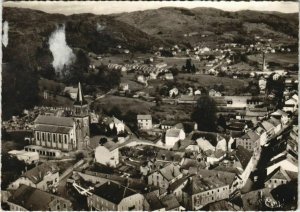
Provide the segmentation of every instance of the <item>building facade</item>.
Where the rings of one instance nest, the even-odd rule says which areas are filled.
[[[152,129],[152,116],[150,115],[137,115],[138,128],[143,130],[147,130]]]

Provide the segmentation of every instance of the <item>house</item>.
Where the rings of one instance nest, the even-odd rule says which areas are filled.
[[[282,128],[282,126],[281,121],[273,117],[270,117],[267,121],[273,125],[274,127],[274,133],[277,134],[279,133]]]
[[[285,112],[292,112],[292,113],[296,111],[298,108],[298,97],[299,96],[295,95],[294,96],[286,101],[285,100],[285,105],[284,105],[282,110]]]
[[[272,189],[277,187],[278,186],[283,184],[287,184],[289,182],[298,178],[297,175],[298,175],[297,172],[288,171],[283,169],[280,167],[278,167],[271,173],[267,176],[265,183],[264,182],[265,187]]]
[[[98,146],[95,150],[95,161],[101,164],[108,166],[116,167],[119,163],[119,154],[118,145],[116,144],[112,141],[107,141],[107,142],[103,144]]]
[[[209,151],[214,151],[215,149],[215,148],[206,138],[202,137],[201,137],[196,140],[196,141],[201,150],[205,152],[211,150]]]
[[[219,162],[225,158],[226,156],[226,152],[220,149],[219,149],[215,151],[210,151],[206,152],[207,157],[206,158],[207,163],[212,164],[218,163]]]
[[[260,90],[261,91],[265,91],[267,83],[266,79],[262,77],[261,77],[258,82]]]
[[[152,129],[152,116],[150,115],[137,115],[137,118],[138,128],[143,130],[147,130]]]
[[[173,183],[177,180],[183,177],[183,175],[180,170],[180,167],[177,165],[173,165],[175,164],[171,163],[162,168],[153,172],[154,173],[149,174],[147,178],[148,180],[148,184],[151,185],[158,186],[158,187],[166,189]]]
[[[160,149],[162,150],[159,150],[156,156],[156,160],[160,162],[168,162],[177,163],[179,164],[185,154],[185,152],[174,151],[170,151],[165,149]]]
[[[260,147],[261,143],[260,141],[260,137],[255,131],[249,130],[248,132],[239,138],[236,139],[236,146],[242,146],[249,151],[253,152],[260,153]]]
[[[173,97],[177,96],[179,92],[177,88],[172,88],[169,92],[169,96],[172,97]]]
[[[33,129],[35,145],[49,148],[54,149],[59,149],[63,151],[68,151],[77,149],[75,121],[71,117],[67,117],[47,116],[39,115],[34,122],[34,131]]]
[[[173,74],[171,73],[165,73],[164,78],[166,80],[174,80]]]
[[[120,83],[119,87],[121,91],[128,91],[129,90],[129,86],[128,83]]]
[[[8,152],[10,155],[14,156],[19,160],[23,161],[27,164],[33,164],[38,162],[39,160],[39,153],[37,152],[30,152],[23,150],[13,150]]]
[[[174,194],[174,195],[179,202],[182,202],[182,189],[184,188],[188,181],[188,176],[185,176],[175,181],[171,184],[169,185],[168,189],[169,193]]]
[[[117,134],[119,134],[125,131],[125,126],[124,122],[120,120],[113,116],[114,117],[105,117],[102,122],[104,124],[110,128],[110,130],[116,129]]]
[[[185,208],[181,206],[175,195],[173,193],[165,195],[161,199],[161,201],[164,206],[166,211],[185,211]]]
[[[180,140],[184,140],[185,138],[185,132],[181,129],[168,129],[166,132],[165,139],[165,143],[166,147],[172,148],[176,142]]]
[[[247,106],[244,117],[242,117],[246,120],[252,121],[255,125],[257,123],[268,115],[268,109],[265,107],[261,108],[257,108],[253,107],[254,108],[248,107]]]
[[[200,89],[196,89],[194,92],[194,95],[201,95],[201,90]]]
[[[97,187],[95,187],[93,191],[91,191],[92,195],[87,197],[87,202],[88,206],[91,210],[106,211],[132,211],[130,210],[140,211],[144,210],[144,196],[141,194],[123,185],[109,181]]]
[[[212,89],[210,90],[209,91],[209,96],[214,97],[219,97],[223,95],[220,93],[220,92],[213,89]]]
[[[268,138],[269,138],[275,134],[275,130],[274,132],[275,126],[270,122],[268,121],[270,120],[263,120],[262,122],[258,123],[258,126],[262,127],[266,133],[267,137]]]
[[[225,96],[224,98],[227,107],[240,108],[254,107],[263,103],[261,99],[257,98],[253,98],[252,96]]]
[[[71,99],[75,100],[77,96],[78,88],[79,87],[66,86],[68,87],[65,87],[63,92],[64,94],[69,96]]]
[[[15,181],[10,184],[8,188],[12,190],[14,190],[18,189],[21,184],[22,184],[36,188],[37,188],[44,191],[56,191],[59,181],[59,171],[58,167],[54,164],[49,162],[45,162],[29,170],[24,173]]]
[[[174,127],[177,123],[176,121],[172,120],[165,120],[161,122],[160,128],[164,130],[170,129]]]
[[[199,97],[198,96],[182,95],[177,99],[177,103],[180,104],[196,104]]]
[[[159,198],[159,190],[155,190],[157,191],[154,191],[144,194],[145,199],[144,206],[144,210],[149,211],[165,211],[165,206],[164,206]]]
[[[17,190],[13,192],[13,194],[9,197],[7,202],[11,211],[72,211],[73,207],[71,201],[59,196],[52,194],[46,192],[42,190],[26,185],[22,184]]]
[[[185,140],[180,140],[175,143],[172,149],[174,151],[195,152],[199,153],[200,151],[200,147],[198,146],[196,141],[188,139],[183,139]]]
[[[205,206],[206,205],[213,202],[229,198],[229,187],[228,183],[227,185],[223,182],[216,176],[206,177],[201,176],[203,175],[196,175],[189,177],[188,181],[186,185],[182,190],[183,194],[183,203],[186,209],[188,210],[192,210],[194,211],[199,210]]]
[[[289,119],[288,114],[285,112],[279,109],[275,111],[276,112],[271,113],[271,117],[273,117],[277,119],[280,119],[282,124],[285,125],[288,123]]]
[[[147,83],[147,80],[145,76],[143,75],[138,75],[137,77],[137,81],[144,84]]]

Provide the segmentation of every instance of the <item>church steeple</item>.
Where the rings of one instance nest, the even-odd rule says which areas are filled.
[[[81,86],[81,85],[80,81],[78,84],[78,88],[76,100],[74,103],[74,105],[78,105],[83,106],[81,105],[86,105],[87,103],[84,98]]]

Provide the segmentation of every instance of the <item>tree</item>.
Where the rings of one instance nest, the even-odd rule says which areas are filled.
[[[217,121],[218,125],[225,129],[226,129],[227,126],[225,117],[221,114],[218,119]]]
[[[198,128],[199,130],[208,131],[215,131],[216,129],[216,124],[217,116],[216,118],[217,109],[216,104],[214,100],[208,96],[201,96],[198,100],[195,108],[191,115],[191,119],[197,123],[198,124]]]
[[[191,72],[192,67],[192,63],[191,59],[187,59],[186,62],[185,68],[186,68],[188,72]]]
[[[99,141],[99,144],[102,145],[106,143],[107,142],[107,138],[103,137],[101,137]]]
[[[196,72],[196,68],[194,64],[193,64],[191,68],[191,72],[194,73]]]

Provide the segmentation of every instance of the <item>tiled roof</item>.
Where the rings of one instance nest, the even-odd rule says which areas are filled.
[[[250,153],[248,150],[241,146],[238,146],[236,151],[235,154],[236,156],[239,160],[244,170],[246,168],[248,164],[252,157],[251,151]]]
[[[164,208],[164,206],[161,202],[157,195],[156,196],[155,192],[151,192],[149,193],[148,193],[144,195],[146,199],[149,204],[150,208],[151,211],[156,210],[158,210]]]
[[[169,161],[173,161],[180,162],[183,157],[185,153],[183,152],[175,152],[167,150],[161,149],[157,154],[156,159],[159,160]]]
[[[252,141],[256,141],[261,138],[260,137],[260,136],[255,132],[251,130],[249,131],[244,135],[240,138],[244,139],[248,139]]]
[[[261,124],[265,130],[269,131],[270,130],[274,128],[274,125],[271,123],[267,121],[263,121],[262,123],[261,121]]]
[[[175,178],[179,176],[181,173],[178,166],[177,166],[172,163],[163,168],[158,171],[162,174],[163,177],[169,181],[170,181]]]
[[[112,141],[108,141],[102,145],[109,150],[110,151],[111,151],[117,148],[119,146],[117,144]]]
[[[56,199],[61,199],[67,202],[71,205],[71,202],[68,200],[63,198],[46,192],[26,185],[22,185],[11,195],[13,196],[9,197],[8,201],[20,206],[21,206],[30,211],[48,211],[49,209],[49,203],[55,200]]]
[[[60,126],[73,127],[74,122],[73,118],[69,117],[64,117],[50,116],[46,116],[40,115],[34,120],[35,124],[52,125],[56,126]]]
[[[181,130],[182,129],[168,129],[166,132],[166,137],[179,137]]]
[[[120,184],[108,181],[100,186],[95,188],[92,192],[94,194],[113,203],[118,204],[125,198],[133,195],[137,194],[135,191]]]
[[[41,131],[45,132],[58,133],[68,134],[72,128],[73,127],[57,126],[41,125],[37,125],[35,128],[36,131]]]
[[[278,116],[287,116],[289,115],[285,112],[279,109],[278,110],[272,113],[271,115]]]
[[[186,177],[183,177],[177,180],[171,184],[169,185],[168,189],[171,191],[173,191],[178,188],[178,187],[184,183],[188,180],[188,176],[184,176]]]
[[[29,170],[22,175],[22,176],[27,178],[31,180],[32,182],[36,184],[42,181],[45,175],[47,175],[49,172],[53,174],[59,171],[58,167],[55,164],[47,162],[46,162],[39,165]]]
[[[137,119],[140,120],[152,120],[152,116],[150,115],[137,115]]]
[[[163,205],[164,205],[166,210],[169,211],[167,210],[172,210],[177,208],[181,206],[180,205],[174,194],[169,194],[165,196],[161,199]]]

